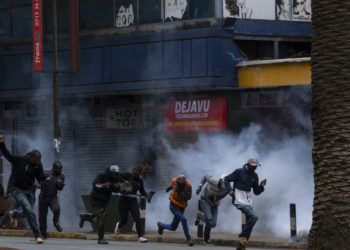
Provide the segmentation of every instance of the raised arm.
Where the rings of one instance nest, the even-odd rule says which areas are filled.
[[[0,135],[0,150],[1,152],[8,161],[13,164],[15,161],[15,159],[16,157],[12,155],[11,154],[6,147],[5,142],[5,137],[2,135]]]

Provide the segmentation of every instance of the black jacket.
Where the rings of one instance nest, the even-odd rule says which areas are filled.
[[[243,166],[243,168],[237,169],[232,173],[230,175],[226,176],[224,180],[225,186],[228,191],[235,190],[235,187],[236,188],[243,191],[250,192],[252,188],[255,195],[258,195],[264,191],[264,187],[260,186],[259,184],[259,180],[258,175],[254,172],[252,173],[247,170],[246,166]],[[232,189],[229,182],[233,182],[233,187]]]
[[[103,173],[98,174],[93,183],[93,187],[90,195],[91,201],[93,207],[99,207],[106,208],[107,205],[111,197],[113,191],[114,192],[119,192],[119,188],[114,187],[113,184],[118,183],[119,183],[120,179],[120,177],[113,178],[109,173],[108,169],[105,169],[107,170]],[[106,183],[110,183],[111,185],[107,188]]]
[[[4,143],[0,143],[0,149],[5,158],[12,164],[11,183],[14,187],[20,188],[25,190],[33,187],[35,179],[40,183],[43,179],[43,167],[41,163],[37,165],[33,165],[29,163],[29,155],[21,156],[13,156],[7,149]]]
[[[41,191],[40,196],[45,197],[57,197],[57,193],[59,189],[62,192],[65,179],[65,177],[63,173],[57,176],[53,174],[52,170],[49,170],[48,173],[49,173],[49,177],[42,181],[41,184]],[[61,180],[63,183],[62,187],[58,185],[58,180]]]
[[[120,193],[123,194],[127,194],[136,195],[138,191],[139,191],[141,195],[146,196],[147,196],[147,193],[144,188],[144,184],[143,180],[139,177],[133,178],[131,173],[127,172],[120,174],[121,180],[121,186]],[[129,188],[128,189],[125,185],[125,181],[127,181],[131,183],[131,187]]]

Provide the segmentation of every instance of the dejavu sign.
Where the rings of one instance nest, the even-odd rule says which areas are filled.
[[[224,98],[216,98],[212,99],[198,99],[176,100],[170,100],[165,103],[164,112],[164,127],[165,131],[170,132],[210,131],[225,131],[227,122],[227,100]]]

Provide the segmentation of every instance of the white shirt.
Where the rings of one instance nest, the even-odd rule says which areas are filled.
[[[252,196],[251,197],[251,192],[243,191],[236,188],[235,191],[235,200],[234,204],[237,205],[248,205],[252,207],[253,203]]]

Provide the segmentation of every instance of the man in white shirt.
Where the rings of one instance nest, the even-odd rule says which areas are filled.
[[[257,221],[258,217],[252,207],[252,202],[251,191],[252,187],[255,195],[259,195],[264,191],[264,187],[266,184],[266,179],[262,180],[260,184],[258,176],[255,172],[258,165],[260,165],[257,158],[253,157],[248,159],[248,162],[242,167],[244,168],[237,169],[232,173],[224,178],[224,182],[227,190],[233,198],[233,203],[241,212],[245,214],[247,220],[246,224],[239,235],[239,243],[236,250],[245,250],[253,228]],[[233,181],[233,189],[230,184]]]

